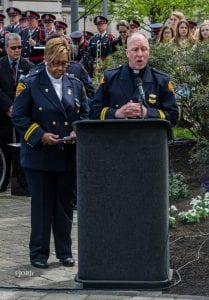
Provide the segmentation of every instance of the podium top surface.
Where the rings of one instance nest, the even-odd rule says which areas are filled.
[[[142,124],[154,127],[154,126],[158,126],[161,125],[165,127],[169,130],[170,128],[170,124],[167,120],[155,119],[109,119],[107,120],[82,120],[74,122],[73,125],[77,127],[89,125],[102,125],[102,123],[105,127],[105,123],[107,125],[111,125],[116,124],[114,125],[120,124],[124,124],[122,125],[129,124],[137,124],[142,125]]]

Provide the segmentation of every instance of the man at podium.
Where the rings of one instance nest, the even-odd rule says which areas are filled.
[[[173,87],[168,75],[149,66],[148,62],[150,51],[149,43],[146,37],[142,34],[138,32],[128,37],[127,44],[126,55],[128,59],[128,63],[113,69],[105,70],[103,79],[94,97],[90,113],[90,118],[103,120],[108,119],[125,119],[148,118],[155,118],[168,120],[173,127],[176,124],[178,119],[178,110]]]

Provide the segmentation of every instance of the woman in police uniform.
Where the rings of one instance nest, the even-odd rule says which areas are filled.
[[[88,112],[88,106],[84,88],[82,83],[77,79],[65,73],[70,57],[70,51],[69,46],[64,38],[58,37],[48,41],[45,50],[45,68],[41,69],[27,77],[18,85],[17,90],[18,95],[15,100],[13,108],[13,122],[21,137],[21,163],[25,170],[30,192],[32,196],[31,207],[31,225],[32,227],[30,241],[30,259],[33,266],[40,268],[48,268],[47,262],[50,250],[50,241],[51,227],[53,232],[55,244],[56,256],[64,266],[70,266],[74,265],[74,261],[71,250],[71,240],[70,236],[73,217],[73,202],[75,187],[75,145],[70,143],[63,142],[59,140],[66,136],[74,137],[75,133],[72,127],[72,122],[81,119],[87,118]]]

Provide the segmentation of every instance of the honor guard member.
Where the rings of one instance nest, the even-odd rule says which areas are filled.
[[[107,33],[107,27],[108,19],[102,16],[96,16],[94,19],[94,23],[97,27],[98,33],[93,36],[89,41],[88,50],[89,59],[92,61],[93,65],[93,69],[95,70],[97,66],[97,64],[100,59],[103,60],[109,55],[112,53],[112,43],[114,39],[114,37],[111,33]]]
[[[50,14],[43,14],[41,17],[41,19],[43,23],[45,35],[45,39],[49,38],[47,37],[55,33],[54,20],[55,22],[56,18],[54,15]]]
[[[5,46],[5,36],[7,32],[8,34],[8,32],[4,30],[4,23],[5,15],[1,14],[0,15],[0,57],[2,57],[6,55]]]
[[[29,59],[31,61],[35,64],[37,64],[43,61],[43,56],[45,41],[45,37],[44,32],[38,25],[39,14],[34,11],[27,11],[26,10],[25,15],[27,22],[27,27],[19,34],[21,34],[22,42],[22,56]]]
[[[168,120],[172,126],[176,124],[178,117],[178,109],[174,93],[173,86],[169,79],[168,75],[155,69],[150,67],[148,64],[150,49],[148,40],[142,33],[134,33],[128,37],[127,44],[126,55],[128,59],[128,63],[114,69],[104,71],[104,77],[96,93],[91,106],[90,118],[103,120],[110,119],[126,119],[149,118],[156,118]]]
[[[4,29],[12,33],[17,33],[19,34],[21,30],[20,23],[21,14],[21,10],[15,7],[8,7],[6,11],[8,15],[10,24]]]
[[[163,26],[163,24],[161,23],[152,23],[150,24],[151,34],[151,42],[153,43],[157,41],[158,41],[160,32]]]
[[[84,37],[86,41],[88,41],[95,35],[93,33],[89,31],[84,31],[86,32],[82,32],[84,33]]]
[[[138,32],[139,31],[140,23],[136,20],[128,20],[128,22],[130,26],[130,34],[135,33],[133,32]]]
[[[44,32],[44,24],[42,19],[38,19],[38,27],[40,27]]]
[[[87,53],[87,49],[88,43],[84,38],[84,36],[83,32],[78,30],[79,31],[75,31],[70,34],[71,42],[72,40],[73,55],[72,59],[75,61],[80,62],[84,54]]]
[[[21,17],[19,21],[20,23],[20,27],[21,31],[25,28],[27,27],[27,21],[25,16],[25,12],[22,12]]]
[[[61,36],[67,37],[66,36],[66,30],[68,26],[65,22],[61,21],[55,21],[54,24],[55,28],[55,32]]]
[[[56,256],[62,265],[69,267],[73,266],[75,262],[72,255],[71,242],[71,231],[73,220],[73,203],[76,179],[75,172],[75,153],[76,149],[75,144],[64,142],[61,138],[68,137],[75,141],[75,133],[72,126],[74,121],[88,118],[89,109],[82,82],[79,80],[65,73],[70,57],[70,48],[66,40],[61,37],[51,39],[47,42],[44,54],[44,68],[22,80],[17,89],[18,95],[14,101],[12,120],[21,137],[21,148],[20,152],[21,164],[24,167],[31,196],[31,225],[30,248],[30,261],[33,266],[39,268],[48,268],[47,262],[50,254],[50,240],[51,232],[53,232]]]

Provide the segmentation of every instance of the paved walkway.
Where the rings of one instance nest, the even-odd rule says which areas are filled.
[[[63,267],[56,259],[52,240],[51,247],[51,253],[49,261],[50,267],[44,270],[35,268],[30,265],[28,253],[28,247],[30,228],[30,198],[25,197],[11,196],[9,191],[5,193],[0,193],[0,300],[5,300],[10,299],[14,300],[19,299],[23,300],[30,299],[48,299],[52,300],[59,299],[63,300],[67,299],[80,300],[140,300],[168,299],[170,300],[179,299],[185,300],[198,299],[209,299],[208,297],[197,297],[162,294],[161,291],[152,292],[148,291],[102,290],[91,290],[83,289],[82,285],[75,282],[74,278],[77,272],[77,213],[74,214],[74,219],[72,236],[73,242],[73,255],[76,261],[76,266],[71,268]]]

